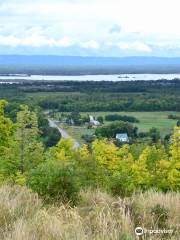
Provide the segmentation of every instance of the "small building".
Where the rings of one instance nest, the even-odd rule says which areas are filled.
[[[100,126],[101,124],[99,121],[95,120],[93,116],[89,116],[90,120],[90,124],[93,126]]]
[[[121,142],[129,142],[129,138],[127,134],[128,133],[120,133],[116,134],[116,139]]]

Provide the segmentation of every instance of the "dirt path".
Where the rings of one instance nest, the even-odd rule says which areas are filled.
[[[80,143],[78,142],[76,141],[78,140],[73,139],[72,136],[69,135],[65,130],[61,128],[57,125],[56,121],[53,120],[48,118],[49,124],[50,127],[57,128],[61,134],[62,137],[66,139],[72,139],[74,143],[74,147],[72,148],[76,149],[80,147]]]

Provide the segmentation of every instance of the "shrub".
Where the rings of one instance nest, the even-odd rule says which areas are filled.
[[[69,203],[74,204],[77,202],[78,198],[79,186],[78,186],[76,177],[75,172],[72,167],[73,166],[63,164],[59,161],[50,161],[40,165],[37,169],[31,171],[29,175],[28,182],[28,186],[30,186],[35,192],[39,193],[39,195],[44,197],[47,201],[56,201],[71,202]]]
[[[161,138],[159,130],[155,128],[151,128],[149,131],[149,135],[151,138],[153,143],[157,143],[160,139]]]
[[[114,172],[114,174],[110,177],[109,178],[109,182],[108,187],[111,193],[114,195],[122,196],[123,197],[131,195],[135,187],[134,186],[132,176],[130,176],[127,172],[123,171],[124,172]]]
[[[179,120],[180,120],[180,116],[175,115],[171,114],[169,116],[168,114],[168,119]]]

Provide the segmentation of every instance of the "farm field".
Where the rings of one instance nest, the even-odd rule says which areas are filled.
[[[176,125],[177,120],[168,119],[168,114],[172,114],[180,116],[180,112],[83,112],[82,115],[91,115],[95,117],[101,116],[104,117],[109,114],[113,114],[126,115],[136,117],[139,121],[139,123],[135,123],[139,130],[139,132],[144,131],[142,132],[146,132],[150,129],[154,127],[158,129],[160,132],[162,137],[163,137],[171,132],[172,128]],[[61,123],[61,127],[65,129],[69,134],[79,142],[82,143],[84,142],[82,138],[80,137],[83,135],[89,134],[93,134],[95,130],[93,129],[89,129],[88,130],[86,126],[68,126],[64,124],[63,126]],[[104,121],[104,124],[107,124],[111,122],[108,122]]]
[[[180,112],[112,112],[96,112],[92,113],[87,113],[87,114],[95,116],[95,117],[102,116],[104,117],[109,114],[113,114],[126,115],[136,117],[139,121],[139,123],[134,124],[138,127],[139,131],[143,131],[146,132],[150,129],[154,127],[158,129],[159,129],[160,132],[162,136],[164,136],[169,133],[170,133],[171,129],[176,125],[177,120],[168,119],[168,115],[171,114],[180,116]],[[107,123],[109,122],[105,122],[105,124]]]

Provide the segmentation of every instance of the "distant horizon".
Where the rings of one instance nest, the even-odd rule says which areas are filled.
[[[49,57],[47,56],[54,57],[69,57],[88,58],[108,58],[117,59],[138,58],[150,58],[169,59],[180,59],[180,56],[167,56],[151,55],[147,56],[139,55],[120,56],[115,56],[99,55],[69,55],[53,54],[47,54],[43,53],[39,54],[30,54],[20,53],[16,53],[10,54],[12,53],[8,53],[6,54],[0,54],[0,58],[2,56],[34,56],[42,56]]]
[[[106,74],[154,74],[173,74],[180,73],[180,57],[173,58],[169,57],[143,57],[139,56],[125,57],[96,57],[88,56],[84,57],[80,56],[72,56],[50,55],[21,55],[0,55],[0,74],[4,74],[13,73],[15,74],[24,73],[35,75],[77,75]]]

